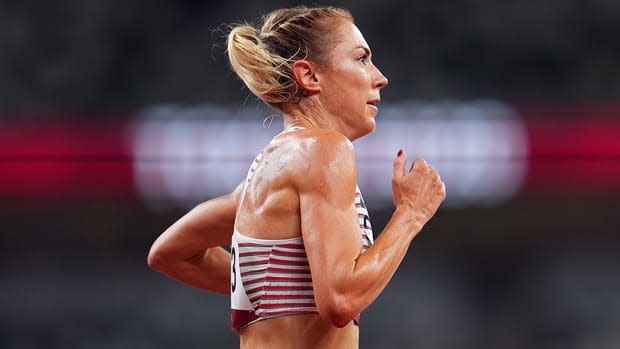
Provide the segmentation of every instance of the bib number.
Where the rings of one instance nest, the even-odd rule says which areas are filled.
[[[232,293],[234,293],[236,288],[236,267],[235,269],[236,263],[236,250],[234,246],[233,246],[231,250],[231,259],[232,257],[231,264],[231,275],[231,289]]]

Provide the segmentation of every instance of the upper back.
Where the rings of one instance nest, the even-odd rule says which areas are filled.
[[[345,137],[335,132],[315,128],[286,130],[273,138],[251,166],[237,208],[236,229],[246,236],[261,239],[286,239],[301,236],[301,217],[299,195],[297,186],[300,181],[308,182],[315,180],[310,176],[303,176],[309,172],[310,166],[322,166],[320,158],[312,153],[321,152],[326,152],[325,146],[319,146],[333,142],[334,137],[341,138],[341,142],[348,142]]]

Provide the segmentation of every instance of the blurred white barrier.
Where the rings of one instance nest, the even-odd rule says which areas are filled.
[[[378,207],[391,205],[391,188],[392,160],[399,148],[406,150],[411,161],[416,156],[422,156],[441,173],[448,190],[447,207],[473,205],[497,205],[513,197],[520,190],[527,168],[527,135],[519,117],[506,105],[497,101],[453,102],[445,101],[436,103],[407,103],[381,106],[375,132],[355,142],[358,156],[358,182],[371,206]],[[270,128],[263,127],[262,121],[270,112],[264,109],[231,109],[207,105],[189,107],[163,105],[150,108],[144,111],[134,127],[134,177],[139,196],[153,209],[175,206],[189,207],[205,199],[231,191],[243,178],[251,160],[281,128],[280,120],[276,118]]]

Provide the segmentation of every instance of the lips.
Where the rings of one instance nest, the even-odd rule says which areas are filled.
[[[378,111],[378,107],[377,106],[380,100],[379,99],[375,99],[370,101],[369,102],[368,100],[367,105],[376,111]]]

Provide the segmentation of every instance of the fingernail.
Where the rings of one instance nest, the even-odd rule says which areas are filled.
[[[401,156],[403,152],[403,151],[404,150],[400,149],[397,154],[397,156]]]

